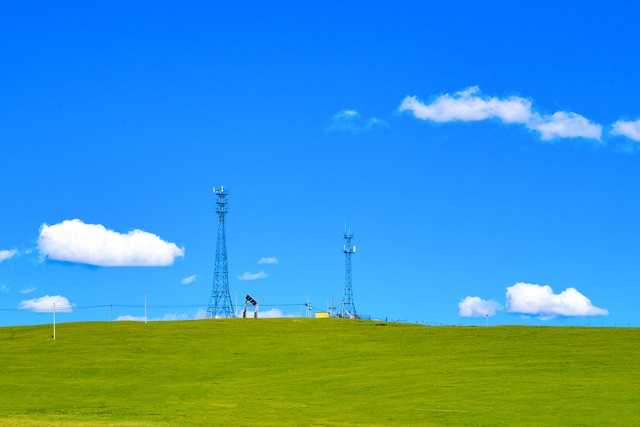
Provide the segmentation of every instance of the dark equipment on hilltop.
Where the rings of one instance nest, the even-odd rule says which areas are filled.
[[[243,310],[243,318],[246,318],[248,304],[252,304],[255,308],[254,314],[254,318],[258,318],[258,302],[253,298],[249,295],[246,295],[245,299],[246,299]]]

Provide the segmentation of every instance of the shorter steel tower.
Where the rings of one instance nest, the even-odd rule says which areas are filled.
[[[345,244],[343,250],[345,254],[345,285],[341,311],[341,317],[358,318],[353,300],[352,280],[351,263],[351,255],[356,252],[356,246],[352,245],[353,235],[349,230],[345,230],[344,235]]]
[[[219,217],[214,273],[213,285],[206,317],[209,318],[216,318],[225,317],[229,318],[236,317],[229,291],[228,266],[225,224],[225,216],[227,212],[227,204],[226,197],[228,194],[222,185],[219,190],[213,189],[214,194],[217,196],[217,207],[216,212]]]

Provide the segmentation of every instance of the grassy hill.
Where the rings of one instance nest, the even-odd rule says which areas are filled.
[[[640,426],[640,329],[522,327],[438,327],[332,319],[229,319],[176,322],[131,323],[127,322],[58,324],[56,340],[51,339],[51,326],[0,328],[2,380],[0,384],[0,423],[4,426],[68,425],[73,426],[308,425],[449,425],[604,426]]]

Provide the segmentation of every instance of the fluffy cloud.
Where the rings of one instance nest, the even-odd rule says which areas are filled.
[[[21,301],[18,308],[22,310],[26,310],[35,312],[50,313],[54,311],[54,302],[56,312],[65,312],[69,313],[73,312],[73,306],[69,303],[68,299],[62,296],[51,296],[47,295],[42,297],[34,299]]]
[[[147,318],[146,321],[170,321],[185,320],[189,320],[189,315],[186,313],[177,314],[179,313],[169,313],[164,316],[157,318]],[[116,317],[115,321],[126,321],[145,322],[145,317],[143,316],[124,315]]]
[[[495,301],[491,300],[483,300],[478,297],[468,296],[458,304],[459,310],[459,315],[462,317],[479,317],[494,316],[497,311],[502,309],[501,305]]]
[[[461,121],[478,121],[493,118],[497,118],[507,123],[526,123],[531,117],[531,103],[526,99],[518,97],[512,97],[504,99],[481,97],[477,94],[480,92],[479,87],[475,86],[451,95],[447,94],[438,97],[432,104],[425,104],[421,102],[414,96],[409,96],[403,100],[399,109],[401,111],[411,111],[416,118],[438,122]]]
[[[506,123],[514,123],[521,124],[532,130],[539,132],[541,140],[549,140],[556,138],[579,137],[600,140],[602,131],[602,127],[575,113],[559,111],[551,115],[541,115],[532,111],[531,102],[524,98],[513,96],[506,98],[489,97],[481,95],[479,87],[475,86],[453,94],[445,94],[438,97],[430,104],[426,104],[420,101],[414,96],[409,96],[404,99],[399,107],[399,111],[409,111],[418,119],[439,122],[462,121],[478,121],[490,119],[496,119]]]
[[[18,254],[18,251],[14,249],[12,250],[0,250],[0,262],[7,260],[13,257]]]
[[[40,235],[38,239],[38,247],[42,256],[52,260],[79,263],[104,267],[121,266],[163,266],[172,265],[176,257],[184,257],[184,249],[179,248],[173,243],[163,241],[156,235],[139,230],[133,230],[126,234],[122,234],[108,229],[99,224],[86,224],[78,219],[74,219],[50,226],[43,224],[40,230]]]
[[[378,128],[387,128],[390,126],[384,121],[377,118],[371,118],[367,120],[363,119],[359,112],[352,110],[343,110],[333,115],[325,129],[326,132],[338,131],[350,133],[355,135],[362,132]]]
[[[192,275],[188,277],[182,279],[181,282],[183,285],[187,285],[193,283],[196,279],[196,275]]]
[[[263,311],[259,311],[258,316],[260,318],[284,318],[297,317],[297,315],[293,314],[286,314],[282,312],[282,311],[276,308],[275,308]],[[253,316],[253,314],[250,315]]]
[[[624,136],[635,141],[640,142],[640,120],[634,121],[625,121],[619,120],[612,125],[612,129],[609,134],[615,135]]]
[[[261,272],[254,273],[246,272],[241,275],[237,276],[238,280],[246,280],[248,281],[253,280],[262,279],[267,277],[267,274],[263,271],[259,271]]]
[[[263,257],[259,259],[257,263],[260,264],[275,264],[279,262],[277,258],[273,257]]]
[[[508,312],[525,314],[537,316],[542,319],[550,319],[559,316],[584,316],[607,315],[609,314],[607,310],[593,306],[590,300],[579,292],[574,288],[568,288],[559,294],[554,294],[552,287],[525,283],[519,283],[507,288],[506,297],[506,308]]]
[[[550,140],[556,138],[579,137],[590,139],[600,140],[602,132],[602,126],[594,124],[584,117],[575,113],[557,112],[552,115],[543,117],[535,113],[526,125],[531,129],[539,132],[541,140]]]

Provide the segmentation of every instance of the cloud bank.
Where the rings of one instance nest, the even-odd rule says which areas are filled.
[[[572,112],[559,111],[551,115],[543,115],[533,111],[531,101],[521,97],[513,96],[506,98],[489,97],[481,94],[479,87],[475,86],[452,94],[445,94],[438,97],[431,103],[425,103],[419,100],[414,96],[409,96],[404,99],[399,107],[399,111],[410,111],[417,119],[443,123],[454,121],[479,121],[491,119],[495,119],[508,124],[520,124],[531,130],[539,133],[542,140],[551,140],[557,138],[569,138],[578,137],[600,141],[602,133],[602,126],[592,122],[580,115]]]
[[[13,257],[18,254],[18,251],[14,249],[10,250],[0,250],[0,262],[7,260]]]
[[[325,128],[325,132],[334,132],[334,131],[350,133],[354,135],[360,133],[375,129],[384,129],[389,127],[389,124],[383,120],[374,117],[366,120],[362,117],[360,113],[354,110],[343,110],[333,115],[328,124]]]
[[[185,320],[189,320],[189,315],[185,313],[177,314],[179,313],[169,313],[162,317],[158,318],[147,318],[146,320],[144,316],[123,315],[116,318],[115,321],[133,321],[137,322],[152,321],[170,321]]]
[[[163,241],[156,235],[139,230],[133,230],[126,234],[122,234],[108,229],[99,224],[86,224],[78,219],[74,219],[50,226],[43,223],[38,240],[38,247],[42,256],[51,260],[85,264],[104,267],[125,266],[165,266],[172,265],[176,257],[184,257],[184,249],[178,247],[173,243]]]
[[[293,314],[287,314],[283,313],[280,309],[274,308],[272,309],[261,311],[263,310],[259,311],[258,316],[260,318],[285,318],[298,317],[297,315]]]
[[[494,300],[484,300],[478,297],[468,296],[458,304],[459,310],[459,316],[464,317],[491,317],[495,315],[496,311],[501,310],[502,306]]]
[[[273,257],[263,257],[259,259],[257,263],[260,264],[276,264],[279,262],[277,258]]]
[[[60,312],[73,313],[73,306],[69,302],[67,298],[62,296],[51,296],[47,295],[42,297],[34,299],[22,301],[19,305],[18,309],[44,313],[52,313],[54,310],[54,302],[55,304],[55,311]]]
[[[559,294],[554,294],[552,287],[525,283],[519,283],[507,288],[506,297],[506,311],[512,313],[517,313],[538,316],[541,320],[550,319],[559,316],[585,316],[608,315],[609,311],[594,306],[589,299],[574,288],[568,288]]]
[[[249,281],[253,280],[262,279],[268,277],[266,273],[263,271],[259,271],[261,272],[254,273],[246,272],[241,275],[237,276],[238,280],[244,280]]]

